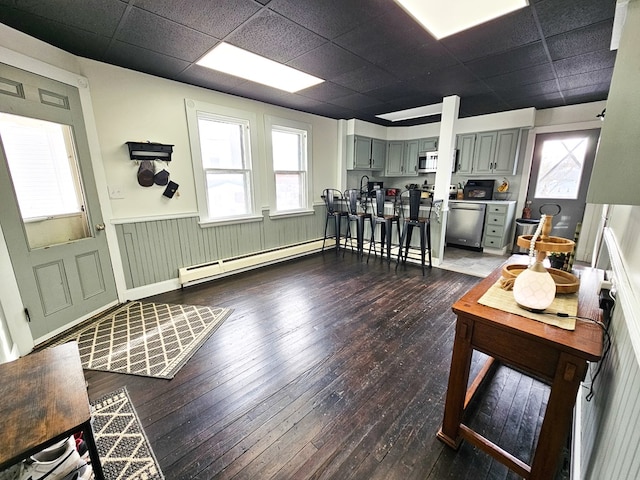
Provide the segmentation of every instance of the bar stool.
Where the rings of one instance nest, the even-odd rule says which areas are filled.
[[[394,221],[397,226],[398,237],[400,237],[400,219],[399,215],[400,207],[400,198],[397,194],[393,196],[393,214],[385,214],[384,210],[385,204],[385,192],[382,188],[375,191],[376,195],[375,210],[371,218],[371,238],[367,260],[368,263],[372,247],[376,256],[375,243],[375,232],[377,224],[381,224],[381,259],[384,255],[385,240],[387,248],[387,258],[390,264],[391,256],[392,233]]]
[[[420,218],[419,213],[422,191],[418,189],[412,189],[402,193],[408,192],[409,198],[409,216],[404,218],[402,235],[399,247],[396,270],[401,260],[406,264],[406,262],[411,241],[412,231],[414,227],[418,227],[420,231],[420,244],[421,258],[422,274],[425,275],[425,253],[428,248],[429,268],[432,268],[431,238],[430,217],[435,206],[436,209],[440,208],[444,200],[435,200],[431,199],[428,209],[428,215]],[[403,258],[402,252],[403,245],[405,250]]]
[[[367,212],[368,208],[368,195],[361,195],[360,189],[349,189],[344,192],[344,198],[347,208],[347,228],[345,236],[345,251],[347,246],[347,239],[352,245],[351,222],[356,221],[357,243],[357,251],[359,256],[363,256],[364,221],[371,218],[371,214]]]
[[[342,197],[342,192],[337,189],[328,188],[323,190],[322,197],[325,203],[326,209],[326,217],[322,250],[324,251],[328,227],[330,220],[333,220],[335,225],[335,237],[336,241],[335,246],[336,253],[339,251],[340,241],[341,219],[347,218],[347,211],[341,210],[338,203]]]

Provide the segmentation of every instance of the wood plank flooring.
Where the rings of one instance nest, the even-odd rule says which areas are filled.
[[[344,258],[331,251],[148,298],[149,301],[232,307],[235,311],[171,381],[103,372],[85,371],[91,400],[126,385],[166,479],[430,479],[511,479],[517,476],[464,442],[457,453],[435,439],[442,418],[455,322],[450,306],[479,279],[475,277],[434,268],[423,277],[419,266],[399,266],[372,259],[368,264],[349,252]],[[548,387],[501,366],[476,407],[471,426],[529,461],[548,396]],[[480,354],[472,367],[478,368]]]

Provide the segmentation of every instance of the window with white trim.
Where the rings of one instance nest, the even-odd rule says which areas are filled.
[[[197,199],[201,222],[218,222],[252,220],[258,218],[255,212],[255,201],[251,155],[250,118],[242,118],[242,112],[193,101],[187,99],[187,116],[192,148]]]
[[[273,188],[272,203],[277,214],[283,214],[309,211],[311,202],[309,189],[310,139],[311,126],[300,122],[267,116],[266,121],[267,135],[270,131],[270,142],[267,142],[268,152],[271,156],[271,163],[273,171]]]

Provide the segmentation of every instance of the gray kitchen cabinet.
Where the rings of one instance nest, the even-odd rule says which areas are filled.
[[[347,170],[382,170],[384,167],[384,163],[386,155],[386,141],[357,135],[349,135],[347,138]]]
[[[373,170],[384,170],[385,166],[386,156],[386,149],[387,141],[374,138],[373,137],[371,145],[371,166]]]
[[[515,208],[516,202],[510,202],[499,203],[489,202],[487,205],[483,239],[483,247],[489,249],[500,250],[503,254],[506,247],[512,243],[511,233],[515,214]]]
[[[387,154],[385,176],[417,176],[417,167],[419,147],[419,140],[407,140],[405,141],[389,141],[387,145]]]
[[[493,173],[493,164],[495,156],[497,137],[497,132],[483,132],[477,134],[474,155],[473,168],[471,172],[481,174]]]
[[[385,176],[403,176],[404,150],[404,141],[389,141],[387,144],[387,154],[386,161]]]
[[[419,139],[419,152],[430,152],[438,150],[438,137],[431,137],[429,138],[425,138]]]
[[[518,151],[519,129],[463,134],[457,136],[457,148],[459,149],[457,173],[472,175],[480,175],[495,174],[512,175],[515,171]]]
[[[404,175],[407,176],[418,175],[418,164],[419,142],[418,140],[410,140],[405,142],[404,151]]]
[[[475,149],[476,133],[471,134],[463,134],[457,136],[457,148],[459,151],[458,158],[458,162],[456,170],[457,173],[466,174],[472,173],[474,149]]]
[[[518,151],[519,129],[509,129],[511,130],[498,131],[496,144],[495,155],[492,172],[495,174],[500,174],[511,175],[515,174],[515,169]]]

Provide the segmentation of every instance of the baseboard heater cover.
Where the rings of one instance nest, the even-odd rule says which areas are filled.
[[[228,259],[223,259],[187,267],[179,268],[179,283],[183,286],[197,282],[205,281],[262,266],[308,254],[321,250],[323,241],[321,240],[303,243],[281,248],[235,257]],[[332,247],[331,242],[327,241],[325,247],[326,248]]]

